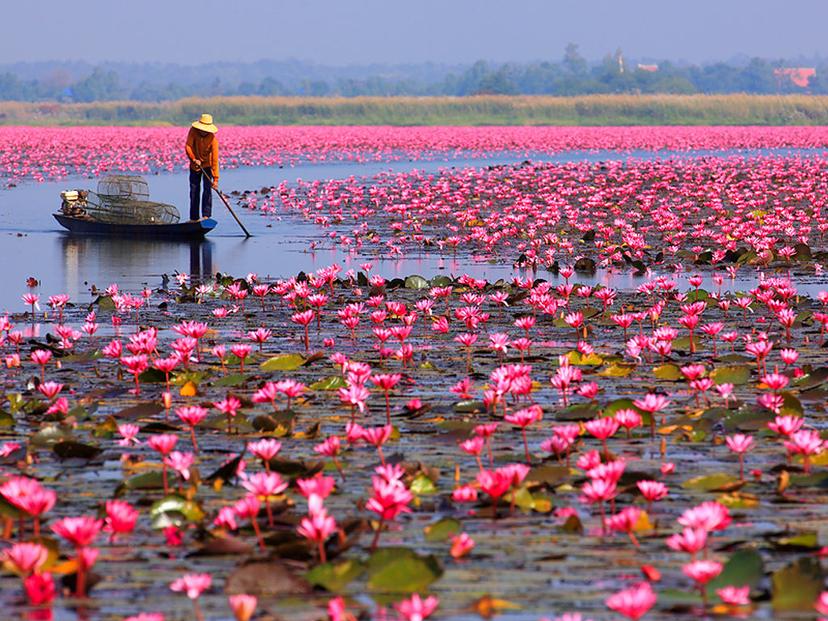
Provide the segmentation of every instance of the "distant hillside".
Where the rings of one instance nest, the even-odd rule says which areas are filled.
[[[0,125],[186,125],[203,112],[211,112],[221,125],[597,125],[828,125],[828,96],[773,95],[592,95],[573,97],[524,96],[314,98],[310,97],[245,97],[189,98],[172,102],[154,103],[128,101],[89,103],[38,103],[0,102]]]
[[[817,58],[769,59],[743,58],[699,65],[647,58],[626,58],[620,49],[595,62],[584,59],[571,43],[560,58],[527,63],[501,63],[481,61],[471,64],[421,64],[328,66],[298,60],[212,63],[194,66],[157,63],[117,63],[51,62],[0,64],[0,101],[57,101],[70,103],[123,100],[157,102],[196,96],[309,96],[318,97],[519,95],[656,94],[716,94],[739,93],[764,94],[828,94],[828,61]]]

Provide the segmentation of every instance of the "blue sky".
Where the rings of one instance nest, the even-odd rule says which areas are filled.
[[[327,64],[423,62],[467,63],[475,60],[518,61],[560,58],[566,42],[577,42],[586,58],[596,59],[620,46],[628,56],[679,59],[695,62],[728,58],[738,54],[771,58],[818,55],[828,56],[828,0],[682,0],[511,0],[419,0],[403,2],[392,0],[201,0],[184,2],[180,0],[26,0],[3,3],[4,31],[0,41],[0,63],[49,60],[126,61],[152,61],[191,64],[220,60],[239,61],[294,58]]]

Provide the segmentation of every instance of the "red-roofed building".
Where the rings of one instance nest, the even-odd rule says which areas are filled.
[[[774,75],[780,82],[785,78],[795,85],[801,88],[807,88],[810,82],[810,78],[814,77],[816,73],[815,68],[803,67],[786,67],[774,69]]]

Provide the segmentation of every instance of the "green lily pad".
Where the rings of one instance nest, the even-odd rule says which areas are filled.
[[[598,375],[604,377],[625,377],[635,372],[636,366],[632,364],[621,364],[613,363],[599,371]]]
[[[333,375],[328,377],[318,380],[310,385],[308,389],[315,391],[334,391],[347,386],[346,381],[339,375]]]
[[[305,357],[299,354],[281,354],[274,356],[261,363],[260,367],[264,371],[292,371],[302,366],[305,362]]]
[[[162,528],[176,522],[177,518],[180,517],[189,522],[197,523],[203,520],[205,514],[198,504],[195,502],[173,494],[155,502],[150,509],[150,514],[155,528]]]
[[[811,550],[820,548],[819,538],[817,532],[807,532],[791,536],[778,538],[775,543],[777,547],[785,549],[807,549]]]
[[[752,589],[756,588],[764,577],[764,563],[760,554],[755,549],[743,549],[735,552],[725,564],[722,573],[709,583],[708,588],[711,593],[718,589],[728,585],[738,586],[748,586]]]
[[[338,593],[343,591],[348,584],[359,577],[365,572],[366,568],[365,564],[358,560],[354,559],[348,559],[344,561],[336,564],[330,562],[318,565],[305,574],[305,579],[312,585],[321,587],[330,592]]]
[[[721,472],[708,475],[703,475],[689,479],[682,484],[683,489],[707,492],[727,491],[733,489],[735,486],[740,484],[738,477],[728,473]]]
[[[219,387],[235,387],[244,384],[248,379],[247,375],[239,374],[231,374],[222,377],[214,381],[212,385]]]
[[[454,411],[458,413],[467,413],[484,412],[486,408],[482,400],[465,400],[459,402],[454,405]]]
[[[429,525],[424,528],[424,534],[426,541],[433,542],[445,541],[462,531],[462,524],[457,520],[453,518],[443,518]]]
[[[677,365],[670,363],[666,363],[654,368],[653,370],[653,374],[657,379],[669,381],[681,381],[684,377]]]
[[[431,279],[430,284],[433,287],[443,287],[451,285],[453,282],[451,278],[447,276],[438,275]]]
[[[161,470],[152,470],[134,476],[128,479],[119,485],[115,492],[116,497],[123,495],[126,491],[135,490],[146,490],[163,488],[163,474]]]
[[[797,380],[794,384],[799,390],[806,391],[817,387],[828,381],[828,367],[820,367],[811,371]]]
[[[814,603],[822,590],[824,579],[824,574],[818,559],[811,557],[804,557],[773,573],[771,577],[771,602],[774,612],[790,612],[795,611],[812,612]]]
[[[401,547],[380,548],[370,556],[368,563],[368,588],[371,592],[380,593],[406,593],[423,592],[431,584],[442,576],[443,570],[438,560],[434,555],[422,556],[410,549]]]
[[[729,383],[735,385],[744,385],[750,382],[751,374],[751,368],[745,365],[740,365],[736,366],[729,366],[719,367],[713,370],[710,375],[716,384],[722,384]]]
[[[435,494],[438,490],[434,482],[429,478],[423,474],[420,474],[415,477],[410,486],[410,491],[414,494],[418,496]]]
[[[421,290],[429,288],[429,283],[426,279],[421,276],[417,275],[412,275],[405,278],[404,288],[407,289]]]

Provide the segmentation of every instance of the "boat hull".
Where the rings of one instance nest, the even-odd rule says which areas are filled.
[[[159,238],[172,239],[195,239],[202,238],[217,226],[217,222],[210,218],[197,221],[190,221],[171,224],[142,225],[116,224],[79,219],[59,214],[53,214],[58,223],[72,233],[80,235],[95,235],[113,237],[127,237],[153,239]]]

